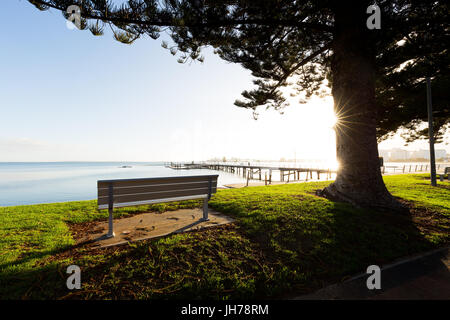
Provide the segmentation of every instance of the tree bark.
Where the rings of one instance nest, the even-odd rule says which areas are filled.
[[[403,208],[388,191],[383,181],[379,163],[376,135],[376,122],[375,118],[376,110],[374,72],[375,51],[373,45],[370,41],[370,32],[376,32],[376,30],[369,30],[366,26],[366,20],[368,16],[366,12],[367,4],[363,1],[339,1],[334,11],[335,17],[335,31],[331,64],[332,82],[332,93],[334,101],[334,109],[338,120],[335,126],[337,159],[340,164],[335,182],[317,193],[336,201],[348,202],[358,207],[368,207],[398,209]]]

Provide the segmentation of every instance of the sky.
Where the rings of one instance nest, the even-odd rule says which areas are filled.
[[[251,111],[232,105],[242,91],[253,87],[251,73],[238,65],[225,62],[208,49],[203,52],[205,63],[179,64],[169,52],[160,46],[164,37],[155,40],[145,37],[130,45],[124,45],[114,40],[110,32],[95,38],[90,32],[69,29],[61,13],[53,10],[40,12],[25,0],[5,0],[0,11],[0,30],[2,41],[0,55],[0,161],[181,161],[206,160],[215,157],[270,160],[289,159],[335,159],[335,136],[332,128],[334,121],[332,98],[314,99],[307,104],[299,104],[296,98],[290,98],[291,105],[281,114],[273,110],[259,110],[259,119],[254,121]],[[397,137],[381,144],[379,148],[403,147],[403,141]],[[407,150],[427,149],[426,141],[408,145]],[[445,148],[450,154],[449,145],[436,145],[437,150]]]

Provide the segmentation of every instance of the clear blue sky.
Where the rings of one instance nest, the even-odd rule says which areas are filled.
[[[69,30],[61,13],[53,11],[40,12],[25,0],[8,0],[3,2],[0,17],[2,43],[0,53],[0,161],[31,161],[112,160],[117,161],[202,160],[214,157],[231,157],[268,159],[293,158],[334,158],[334,134],[331,128],[333,119],[331,99],[315,101],[308,106],[297,104],[295,99],[283,116],[273,111],[262,111],[259,121],[253,121],[251,111],[235,107],[233,103],[242,90],[252,88],[250,72],[237,65],[224,62],[207,50],[204,54],[206,58],[203,64],[182,65],[166,50],[161,47],[161,39],[155,40],[146,37],[129,46],[116,42],[108,30],[102,37],[93,37],[89,31]]]

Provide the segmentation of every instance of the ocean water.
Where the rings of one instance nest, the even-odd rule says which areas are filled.
[[[175,170],[165,167],[163,162],[33,162],[0,162],[0,206],[9,206],[70,201],[97,199],[97,180],[111,179],[144,178],[186,175],[198,175],[219,174],[218,186],[223,186],[228,184],[245,183],[246,181],[242,176],[222,171],[216,171],[204,169],[182,170]],[[260,166],[318,168],[327,169],[325,168],[336,169],[336,164],[320,161],[286,162],[254,162],[250,165]],[[427,163],[386,163],[386,173],[401,173],[404,164],[406,166],[405,173],[409,173],[409,166],[415,167],[415,165],[424,165]],[[272,181],[280,181],[279,172],[273,171]],[[301,180],[305,179],[305,172],[300,176]],[[439,164],[442,168],[450,165],[446,164]],[[248,164],[248,162],[238,162],[237,164]],[[122,166],[132,166],[129,168],[122,168]],[[264,180],[265,169],[262,176]],[[332,178],[336,178],[333,173]]]
[[[145,162],[48,162],[34,163],[2,162],[0,166],[0,206],[10,206],[31,204],[48,203],[71,201],[97,199],[97,180],[111,179],[142,178],[188,175],[198,175],[219,174],[218,187],[225,184],[240,183],[245,181],[242,177],[229,173],[204,169],[186,170],[175,170],[164,167],[164,163]],[[121,166],[132,166],[129,168],[121,168]]]

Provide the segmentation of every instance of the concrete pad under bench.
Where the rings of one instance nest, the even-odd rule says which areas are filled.
[[[124,244],[131,242],[156,238],[173,234],[226,224],[234,222],[234,219],[212,210],[208,210],[209,221],[202,221],[203,209],[181,209],[174,211],[169,211],[162,213],[158,213],[152,212],[135,215],[130,217],[118,218],[114,220],[114,229],[115,237],[107,238],[104,236],[108,231],[108,221],[100,222],[94,226],[95,233],[90,233],[79,239],[78,243],[93,241],[92,246],[101,247],[105,247]]]

